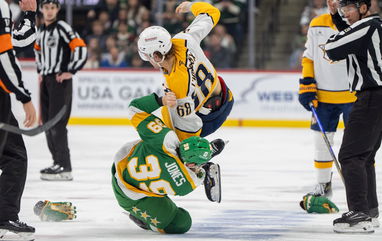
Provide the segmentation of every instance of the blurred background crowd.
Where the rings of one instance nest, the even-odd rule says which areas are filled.
[[[311,19],[318,15],[328,12],[325,0],[203,0],[213,4],[221,11],[221,18],[219,23],[202,43],[202,47],[210,60],[218,69],[237,68],[278,69],[300,69],[300,61],[306,39],[306,35]],[[151,67],[149,63],[142,61],[137,53],[137,38],[140,32],[145,28],[152,25],[160,25],[164,27],[173,35],[183,30],[189,25],[193,18],[192,14],[175,14],[175,9],[182,0],[62,0],[62,6],[59,19],[65,19],[66,13],[66,1],[71,1],[73,8],[73,17],[72,26],[87,43],[89,56],[85,68],[136,68]],[[254,25],[255,53],[249,53],[248,28],[249,14],[253,14],[255,21]],[[16,0],[10,5],[15,23],[21,13]],[[256,61],[256,66],[247,66],[248,59],[250,54],[255,55]],[[19,57],[30,58],[34,57],[33,49],[26,51]],[[254,11],[248,11],[249,1],[254,1]],[[374,0],[374,8],[379,10],[378,6],[382,1]],[[41,24],[41,14],[37,22]]]

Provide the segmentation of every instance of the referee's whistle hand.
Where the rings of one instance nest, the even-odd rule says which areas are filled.
[[[59,73],[56,77],[56,81],[59,83],[63,83],[62,82],[67,79],[71,79],[72,77],[72,73],[68,72],[64,72],[60,74]]]

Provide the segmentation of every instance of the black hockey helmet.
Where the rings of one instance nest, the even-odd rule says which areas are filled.
[[[51,4],[56,4],[57,7],[60,8],[60,4],[59,0],[41,0],[40,4],[40,8],[41,7],[46,4],[53,3]]]
[[[368,8],[369,9],[371,5],[371,0],[340,0],[339,3],[340,7],[343,7],[348,5],[353,4],[358,8],[360,7],[362,3],[366,4]]]

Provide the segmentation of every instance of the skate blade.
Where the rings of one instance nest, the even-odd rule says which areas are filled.
[[[378,218],[372,218],[372,224],[374,228],[379,228],[380,227],[380,223]]]
[[[12,232],[8,230],[0,230],[0,240],[3,241],[31,241],[35,240],[34,235],[34,233],[18,232]]]
[[[348,233],[361,234],[374,233],[375,231],[372,222],[359,222],[359,223],[352,226],[346,223],[340,223],[334,224],[333,229],[334,232],[339,233]]]
[[[71,172],[62,172],[64,173],[56,174],[41,174],[41,177],[40,175],[41,180],[50,181],[72,181],[73,179]]]
[[[213,164],[215,165],[211,165],[210,170],[209,170],[211,175],[213,178],[215,184],[212,188],[211,186],[210,195],[210,201],[220,203],[221,201],[221,189],[220,170],[220,166],[217,164]]]

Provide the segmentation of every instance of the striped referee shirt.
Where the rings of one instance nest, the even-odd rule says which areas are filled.
[[[29,91],[25,88],[22,79],[22,74],[20,66],[15,54],[14,47],[25,47],[31,44],[35,41],[35,37],[36,29],[34,24],[35,18],[35,12],[25,12],[21,21],[17,28],[12,31],[11,13],[8,4],[5,0],[0,0],[0,88],[1,88],[8,93],[14,93],[17,99],[23,103],[28,103],[31,99]]]
[[[39,74],[44,75],[55,74],[65,72],[70,72],[74,74],[84,66],[87,58],[87,48],[85,42],[80,38],[79,34],[73,31],[72,27],[65,22],[61,20],[60,21],[56,21],[47,26],[43,25],[39,29],[34,47],[36,56],[37,70]]]
[[[331,60],[336,61],[346,59],[347,63],[348,80],[349,80],[351,91],[359,91],[382,86],[382,41],[382,19],[377,15],[371,15],[358,21],[339,33],[330,37],[325,46],[326,53]]]

